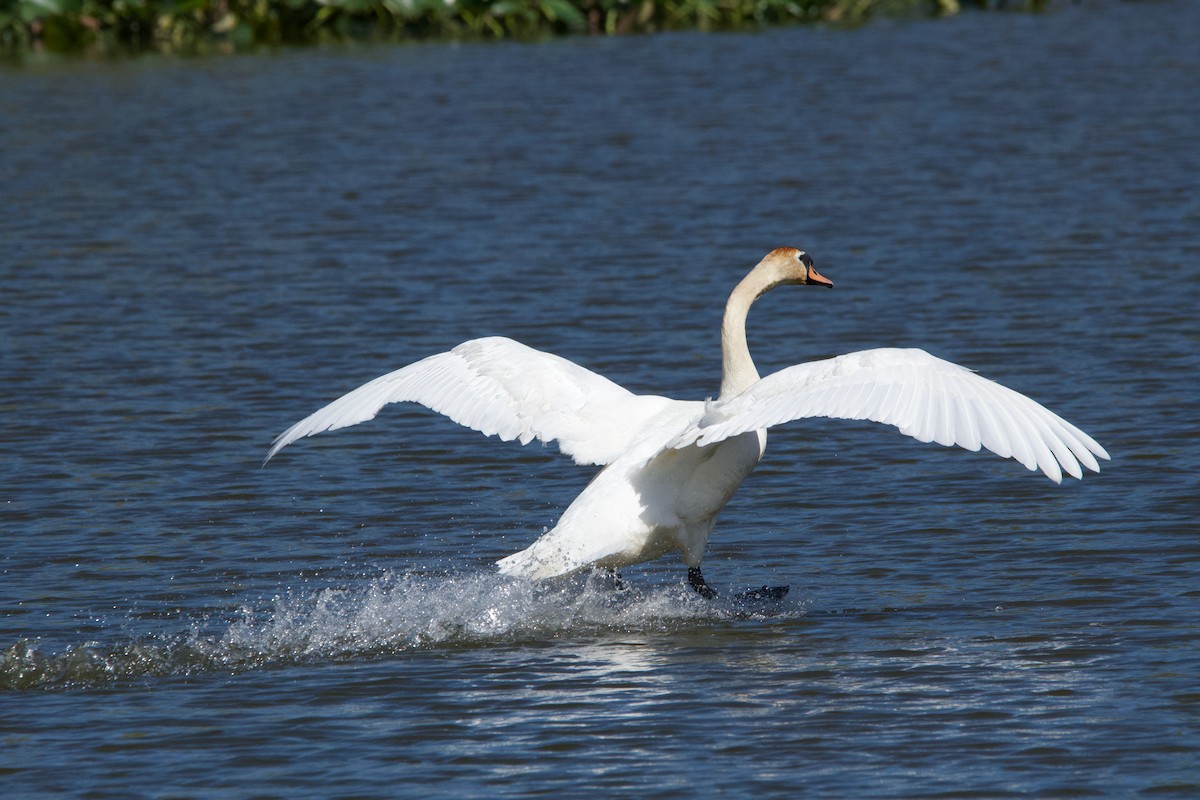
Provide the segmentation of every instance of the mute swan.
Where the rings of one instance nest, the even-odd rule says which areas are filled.
[[[689,584],[704,597],[714,597],[699,568],[716,516],[763,455],[769,426],[807,417],[866,419],[889,424],[917,440],[978,450],[983,447],[1061,482],[1063,471],[1081,479],[1081,465],[1099,472],[1096,456],[1110,458],[1103,448],[1082,431],[1025,396],[918,349],[874,349],[792,366],[760,379],[748,350],[744,325],[751,304],[765,292],[784,283],[832,287],[832,282],[818,273],[809,254],[794,248],[778,248],[767,254],[735,288],[727,301],[721,331],[723,373],[719,397],[703,402],[635,394],[570,361],[500,337],[476,339],[372,380],[288,428],[274,440],[264,463],[298,438],[371,420],[389,402],[414,401],[439,412],[458,423],[503,440],[558,442],[561,451],[582,465],[605,465],[552,528],[526,549],[497,561],[501,573],[541,580],[593,566],[615,570],[677,551],[688,568]]]

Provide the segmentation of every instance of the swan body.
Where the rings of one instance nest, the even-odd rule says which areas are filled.
[[[678,552],[689,569],[689,582],[705,596],[712,595],[698,570],[717,515],[764,454],[768,427],[807,417],[867,419],[892,425],[913,438],[1008,456],[1060,483],[1064,472],[1079,479],[1083,468],[1100,471],[1096,458],[1110,457],[1091,437],[1029,398],[959,366],[915,349],[874,349],[792,366],[760,379],[747,348],[744,323],[753,301],[780,284],[833,285],[816,271],[809,255],[793,247],[772,250],[735,288],[727,303],[721,331],[723,378],[718,398],[702,402],[633,394],[613,382],[570,361],[500,336],[473,340],[370,381],[290,427],[276,438],[266,460],[297,439],[372,419],[385,404],[404,401],[418,402],[468,427],[505,440],[554,442],[578,464],[604,466],[553,527],[526,549],[498,561],[501,573],[537,579],[554,577],[592,566],[615,569]]]

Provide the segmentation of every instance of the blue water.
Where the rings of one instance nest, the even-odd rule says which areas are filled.
[[[1199,327],[1200,6],[1183,2],[1062,4],[1049,11],[730,35],[683,34],[522,44],[323,48],[195,59],[31,60],[0,74],[0,796],[9,797],[752,796],[1196,796],[1200,791]],[[624,573],[626,592],[597,575],[537,586],[496,577],[490,565],[547,529],[592,475],[549,448],[498,443],[416,408],[393,407],[371,423],[302,441],[260,469],[269,441],[288,425],[365,380],[473,337],[500,333],[573,359],[635,390],[701,400],[719,385],[717,326],[726,292],[769,248],[804,246],[835,290],[779,289],[754,306],[748,334],[760,371],[871,346],[919,346],[1029,394],[1095,436],[1113,456],[1099,474],[1058,486],[1008,460],[917,443],[872,423],[805,421],[774,431],[765,460],[719,519],[704,574],[721,591],[790,583],[788,600],[753,613],[690,593],[673,556]]]

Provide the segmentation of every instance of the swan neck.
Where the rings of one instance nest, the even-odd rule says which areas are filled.
[[[752,272],[738,284],[728,299],[723,318],[721,339],[723,362],[723,373],[720,398],[727,399],[741,393],[759,380],[759,375],[750,355],[746,338],[745,325],[750,307],[757,298],[772,286],[758,278],[757,270]]]

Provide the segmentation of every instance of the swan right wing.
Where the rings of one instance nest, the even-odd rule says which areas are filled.
[[[1024,395],[978,375],[965,368],[916,349],[885,348],[846,354],[835,358],[792,366],[767,376],[733,398],[711,402],[697,425],[669,445],[676,448],[694,444],[705,446],[742,433],[802,418],[817,417],[871,420],[895,426],[904,434],[922,441],[957,446],[976,451],[983,447],[1003,457],[1016,459],[1031,470],[1041,469],[1050,479],[1060,483],[1063,470],[1078,479],[1082,474],[1081,465],[1098,472],[1096,457],[1109,458],[1104,449],[1084,432]]]
[[[504,440],[557,442],[560,450],[580,464],[608,464],[627,450],[644,423],[672,402],[664,397],[635,395],[604,377],[559,356],[539,351],[502,336],[469,340],[446,352],[434,355],[370,381],[296,423],[276,438],[265,460],[299,438],[371,420],[385,404],[407,401],[419,403],[465,426]]]

